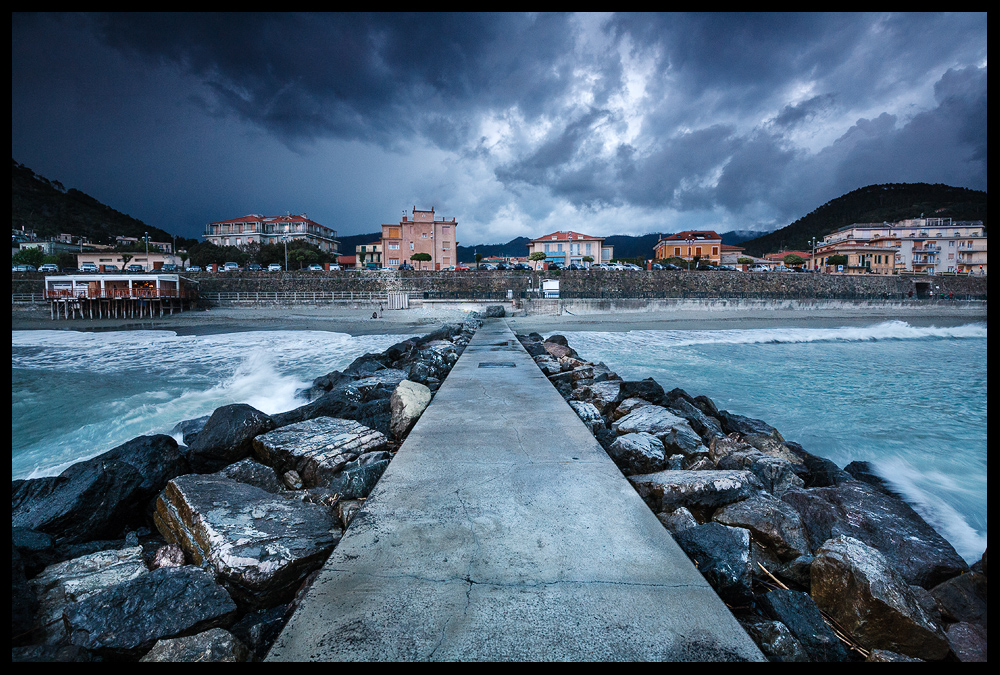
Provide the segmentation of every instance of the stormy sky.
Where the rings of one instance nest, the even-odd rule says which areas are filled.
[[[987,190],[987,14],[61,14],[12,14],[12,157],[40,174],[88,193],[106,204],[180,236],[198,237],[208,222],[255,213],[303,213],[343,235],[373,232],[415,207],[458,219],[462,244],[493,243],[567,229],[598,235],[673,232],[687,229],[774,230],[849,191],[872,183],[929,182]]]

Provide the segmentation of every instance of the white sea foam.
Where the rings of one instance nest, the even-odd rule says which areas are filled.
[[[170,331],[131,331],[92,333],[69,331],[12,331],[12,368],[17,371],[11,407],[17,412],[12,428],[12,478],[56,475],[72,463],[95,456],[139,435],[170,432],[178,422],[210,414],[219,406],[244,402],[270,415],[305,403],[295,395],[316,377],[345,366],[363,353],[380,351],[406,337],[397,335],[353,336],[323,331],[264,331],[181,337]]]

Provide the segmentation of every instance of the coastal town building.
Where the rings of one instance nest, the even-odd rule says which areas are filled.
[[[220,246],[245,246],[251,244],[279,244],[286,241],[303,240],[315,245],[322,251],[336,255],[339,251],[339,243],[336,238],[336,231],[313,221],[305,215],[264,216],[259,214],[251,214],[239,218],[209,223],[202,237],[207,241]]]
[[[721,264],[722,252],[722,238],[718,233],[708,230],[691,230],[680,232],[663,237],[658,241],[654,249],[656,259],[680,258],[689,261],[705,262],[709,264],[717,265]]]
[[[954,221],[949,218],[918,218],[889,223],[859,223],[848,225],[826,236],[816,245],[814,265],[832,271],[829,258],[835,255],[848,256],[848,263],[842,271],[852,274],[876,273],[881,274],[908,273],[927,274],[950,273],[987,274],[987,235],[982,221]]]
[[[399,224],[382,224],[381,252],[383,266],[396,269],[403,264],[410,264],[417,270],[438,270],[457,264],[457,219],[436,218],[433,206],[430,210],[417,210],[414,205],[411,216],[403,215]],[[429,260],[414,260],[413,257],[418,254],[429,256]]]
[[[44,295],[50,306],[51,318],[106,318],[139,318],[145,316],[151,317],[189,309],[198,298],[198,282],[177,274],[128,275],[124,274],[79,274],[73,275],[46,276],[44,280]]]
[[[544,262],[565,265],[573,263],[585,264],[584,257],[590,257],[592,263],[609,263],[613,257],[613,247],[604,243],[604,238],[588,235],[573,231],[557,231],[532,240],[528,244],[528,258],[534,253],[545,253]]]
[[[150,251],[148,256],[143,252],[120,252],[108,250],[96,252],[80,253],[76,254],[77,268],[83,269],[85,264],[92,265],[101,270],[112,264],[119,270],[124,270],[127,266],[137,264],[142,266],[145,271],[153,271],[161,269],[164,265],[171,264],[180,267],[184,264],[179,256],[171,253],[156,252]]]
[[[352,266],[361,269],[379,269],[382,265],[382,241],[377,241],[366,244],[356,246],[355,253],[355,260]]]

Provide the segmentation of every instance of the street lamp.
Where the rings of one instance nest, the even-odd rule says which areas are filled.
[[[288,239],[287,235],[282,238],[284,244],[285,252],[285,271],[288,271],[288,260],[287,243]]]
[[[693,239],[689,238],[685,240],[687,245],[688,270],[689,272],[690,268],[692,259],[691,254],[691,247],[693,243]]]
[[[148,236],[148,232],[145,232],[144,235],[145,242],[146,260],[145,259],[146,264],[145,268],[147,273],[150,271],[149,264],[148,244],[149,244]]]
[[[813,271],[817,270],[815,255],[816,241],[816,237],[812,237],[811,242],[811,264]]]

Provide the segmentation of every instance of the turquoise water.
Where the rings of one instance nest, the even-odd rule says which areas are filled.
[[[854,460],[869,460],[968,561],[978,560],[987,545],[986,486],[986,324],[980,323],[946,328],[918,327],[895,321],[867,326],[694,331],[577,332],[568,334],[571,344],[586,360],[603,361],[627,379],[655,378],[667,390],[677,387],[712,398],[720,408],[767,421],[788,438],[842,466]],[[57,474],[73,462],[95,456],[138,435],[169,432],[178,421],[209,414],[220,405],[242,401],[270,414],[301,405],[294,393],[319,375],[345,367],[362,353],[380,351],[406,337],[394,335],[356,337],[321,331],[264,331],[181,337],[169,331],[90,332],[60,331],[12,331],[12,479]]]
[[[321,331],[256,331],[184,337],[169,331],[134,331],[88,332],[55,330],[51,331],[12,331],[12,479],[55,475],[74,462],[93,457],[139,435],[170,432],[177,422],[209,414],[220,405],[245,402],[269,414],[292,409],[306,402],[295,395],[321,374],[344,368],[365,352],[379,352],[407,337],[392,335],[353,337],[346,334]]]
[[[692,395],[707,394],[721,409],[764,420],[814,454],[826,457],[843,466],[854,460],[868,460],[968,561],[977,561],[987,547],[986,358],[987,332],[985,322],[945,328],[911,326],[898,320],[865,326],[833,328],[780,328],[698,331],[635,331],[620,333],[578,332],[567,334],[570,344],[587,360],[602,361],[626,379],[655,378],[667,391],[678,386]]]

